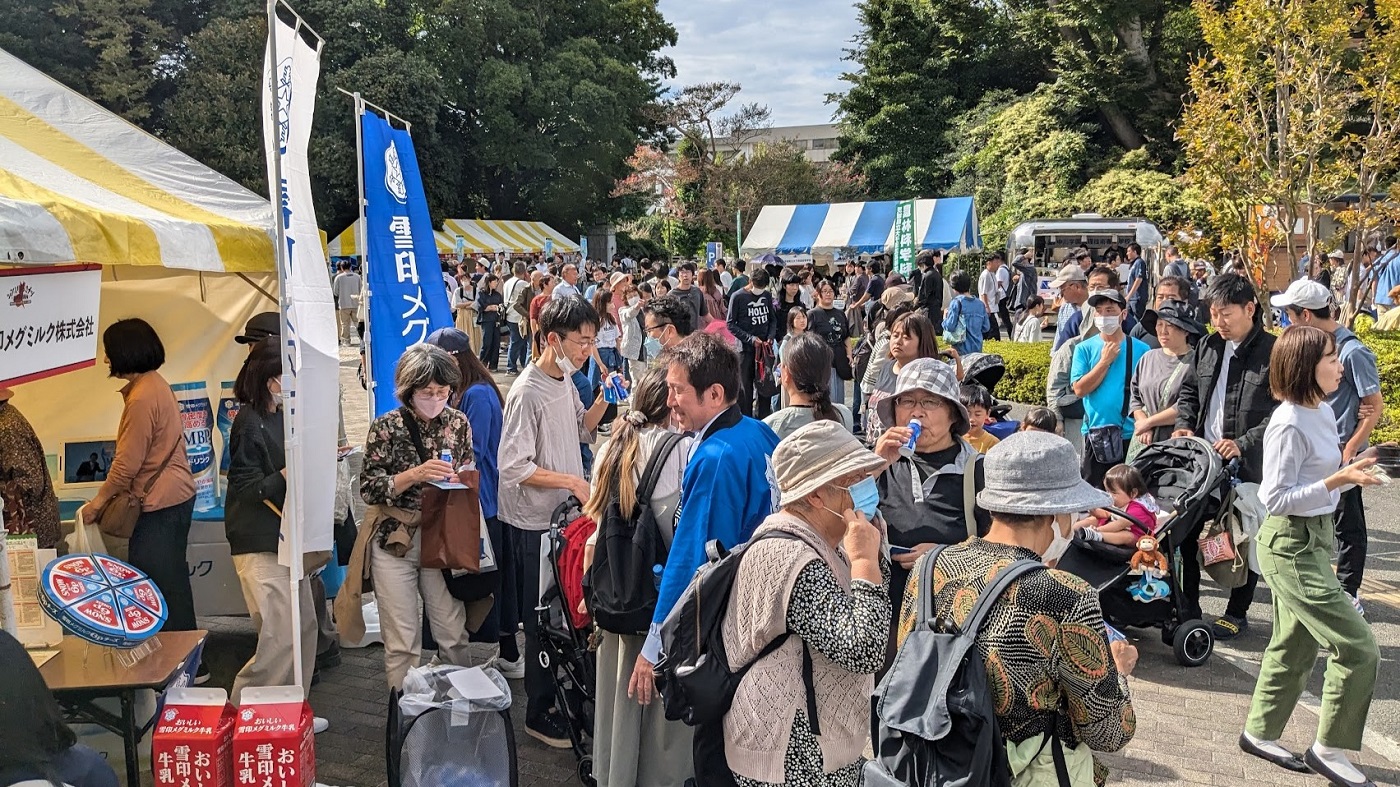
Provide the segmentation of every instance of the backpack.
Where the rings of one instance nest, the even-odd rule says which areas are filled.
[[[732,590],[743,555],[752,544],[769,537],[801,541],[797,536],[781,531],[768,531],[727,552],[718,541],[708,542],[706,549],[709,561],[700,568],[661,627],[661,659],[655,666],[658,691],[664,703],[666,718],[693,726],[722,722],[730,707],[738,686],[752,665],[774,652],[785,643],[790,634],[784,633],[764,647],[752,661],[736,670],[732,668],[724,647],[722,632]],[[813,734],[820,735],[810,653],[804,642],[803,655],[803,676],[806,687],[808,716]]]
[[[658,596],[658,578],[654,574],[654,567],[665,563],[668,552],[650,502],[662,470],[670,456],[683,438],[682,434],[668,433],[653,453],[646,466],[637,490],[636,509],[630,519],[622,514],[617,496],[611,498],[599,525],[594,560],[583,581],[589,608],[599,628],[616,634],[643,635],[647,633],[654,614]]]
[[[991,607],[1012,582],[1029,572],[1046,568],[1040,561],[1019,560],[999,572],[979,596],[961,631],[948,620],[935,618],[933,582],[935,561],[945,546],[937,546],[923,562],[918,615],[914,629],[899,650],[889,670],[877,689],[877,703],[872,719],[874,757],[865,764],[864,783],[870,787],[909,785],[916,787],[1010,787],[1011,776],[1004,738],[999,727],[983,661],[974,647],[977,633]],[[1046,738],[1053,741],[1057,772],[1063,760],[1061,745],[1051,729]],[[1060,776],[1061,785],[1069,785],[1066,770]]]

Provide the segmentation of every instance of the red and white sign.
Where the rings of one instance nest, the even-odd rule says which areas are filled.
[[[316,783],[313,718],[309,704],[304,700],[302,690],[294,687],[251,687],[243,689],[233,737],[233,767],[236,787],[311,787]]]
[[[100,266],[62,266],[54,267],[15,268],[0,270],[0,385],[23,383],[94,365],[97,354],[101,271]]]
[[[235,710],[227,701],[227,696],[223,689],[178,688],[167,691],[165,704],[157,721],[150,745],[154,787],[233,787],[232,751]]]

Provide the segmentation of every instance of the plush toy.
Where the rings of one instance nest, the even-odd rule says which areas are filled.
[[[1145,571],[1139,582],[1129,587],[1128,592],[1136,601],[1145,603],[1164,598],[1170,594],[1170,588],[1164,581],[1155,576],[1151,572]]]
[[[1165,555],[1158,551],[1158,542],[1153,536],[1143,535],[1137,542],[1138,551],[1132,556],[1130,563],[1131,570],[1136,571],[1141,570],[1145,577],[1159,578],[1165,574],[1168,568],[1168,564]]]

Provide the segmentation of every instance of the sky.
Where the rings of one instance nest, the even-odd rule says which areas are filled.
[[[678,74],[673,87],[712,81],[739,82],[743,88],[736,101],[740,103],[757,102],[771,107],[773,126],[829,123],[834,107],[825,103],[826,94],[845,91],[847,85],[838,77],[850,64],[841,59],[858,29],[857,12],[852,0],[659,0],[660,10],[678,31],[678,45],[664,52],[675,61]]]

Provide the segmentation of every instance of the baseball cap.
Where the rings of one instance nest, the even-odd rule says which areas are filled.
[[[1329,259],[1336,259],[1340,260],[1345,259],[1345,254],[1340,250],[1334,250],[1327,255]]]
[[[1292,307],[1303,310],[1324,309],[1332,305],[1333,300],[1330,292],[1327,287],[1318,282],[1308,279],[1300,279],[1292,283],[1285,292],[1271,297],[1271,305],[1275,307]]]
[[[1121,307],[1126,306],[1125,300],[1119,291],[1115,289],[1108,289],[1092,293],[1087,300],[1090,307],[1095,307],[1105,302],[1112,302],[1117,304]]]
[[[241,344],[254,344],[270,336],[280,336],[280,315],[276,312],[264,312],[255,315],[248,320],[242,334],[235,337],[235,341]]]
[[[467,352],[472,352],[470,339],[467,334],[456,328],[442,328],[433,332],[426,338],[425,343],[438,347],[450,353]]]
[[[1057,275],[1048,285],[1057,289],[1066,284],[1074,282],[1087,283],[1087,277],[1081,267],[1072,263],[1061,268]]]

